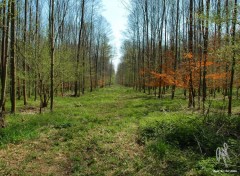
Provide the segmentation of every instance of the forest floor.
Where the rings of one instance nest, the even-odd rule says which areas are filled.
[[[101,89],[78,98],[70,97],[59,97],[55,99],[55,107],[52,113],[47,110],[42,114],[38,114],[36,102],[31,101],[28,106],[23,109],[20,100],[18,104],[19,113],[13,116],[7,115],[7,128],[0,130],[0,175],[52,175],[56,176],[79,175],[90,175],[94,176],[101,175],[141,175],[145,176],[150,175],[207,175],[214,174],[213,170],[217,162],[214,155],[218,144],[222,145],[224,141],[219,141],[213,144],[207,141],[207,147],[199,147],[199,141],[203,143],[206,139],[198,138],[197,134],[192,136],[195,132],[191,126],[196,127],[195,120],[199,113],[186,109],[187,103],[183,98],[177,98],[174,102],[169,99],[164,100],[160,100],[152,96],[137,92],[131,89],[117,86],[114,86],[109,88]],[[231,141],[238,146],[233,152],[240,151],[236,138],[232,137]],[[205,157],[199,150],[206,153],[210,157]],[[179,125],[180,120],[183,125],[187,123],[187,127]],[[213,136],[209,135],[209,140],[212,141]],[[235,130],[234,134],[240,132]],[[181,141],[185,142],[183,147]]]

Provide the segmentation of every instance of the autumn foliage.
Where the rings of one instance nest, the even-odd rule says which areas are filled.
[[[189,73],[191,72],[193,76],[193,85],[196,90],[199,86],[199,80],[201,70],[204,65],[204,63],[198,61],[196,62],[192,53],[186,53],[182,56],[185,60],[186,61],[181,64],[180,64],[176,70],[175,72],[172,68],[172,65],[168,63],[162,65],[163,70],[161,74],[157,71],[153,71],[145,69],[145,71],[141,70],[139,74],[142,75],[150,74],[151,76],[151,81],[146,83],[145,85],[148,86],[154,87],[175,86],[181,88],[187,89],[189,85],[189,81],[190,77]],[[225,63],[218,63],[211,61],[207,61],[205,64],[207,67],[208,73],[206,77],[207,81],[207,87],[212,88],[224,88],[226,85],[226,80],[230,78],[230,73],[228,72],[219,72],[220,69],[216,69],[216,67],[220,68],[225,66]]]

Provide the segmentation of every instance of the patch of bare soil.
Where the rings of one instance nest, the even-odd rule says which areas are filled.
[[[31,114],[35,114],[39,113],[39,108],[30,106],[26,106],[20,109],[20,111],[21,114],[27,114],[25,115]]]

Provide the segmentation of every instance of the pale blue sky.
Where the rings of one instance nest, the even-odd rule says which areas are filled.
[[[127,27],[127,20],[128,12],[124,4],[128,3],[130,1],[128,0],[102,0],[103,4],[103,14],[102,14],[107,20],[111,26],[112,30],[112,34],[113,38],[111,42],[116,49],[116,53],[113,62],[116,70],[118,64],[119,64],[121,56],[120,50],[121,46],[121,42],[123,41],[124,37],[123,32]]]

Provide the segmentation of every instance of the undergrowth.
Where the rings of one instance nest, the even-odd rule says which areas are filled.
[[[226,116],[219,116],[213,115],[206,118],[197,115],[193,115],[169,113],[168,115],[163,115],[160,117],[151,117],[142,121],[139,130],[138,142],[142,145],[146,146],[148,152],[156,160],[156,163],[161,163],[154,166],[162,169],[166,175],[170,175],[174,173],[177,173],[181,175],[215,175],[214,171],[233,170],[239,172],[240,166],[239,153],[240,155],[240,143],[239,139],[240,133],[239,129],[240,121],[238,116],[234,116],[230,117]],[[228,168],[225,167],[223,160],[219,163],[216,158],[216,149],[223,146],[224,142],[228,145],[228,153],[230,160],[227,160]],[[156,171],[151,174],[155,175]]]
[[[240,116],[227,117],[222,113],[200,116],[198,111],[186,108],[188,103],[182,96],[182,92],[176,92],[176,97],[173,101],[167,93],[161,100],[151,95],[140,93],[128,88],[115,86],[88,93],[80,98],[68,97],[55,97],[54,112],[45,109],[42,114],[38,114],[38,103],[30,99],[28,104],[24,109],[21,101],[17,102],[18,111],[17,115],[7,115],[7,127],[0,130],[0,175],[37,175],[67,175],[137,175],[141,176],[156,175],[207,175],[230,175],[226,173],[218,173],[227,169],[239,170],[240,146]],[[225,142],[229,145],[228,152],[231,161],[227,161],[229,168],[225,168],[223,161],[217,162],[215,154],[218,147],[222,147]],[[224,104],[213,100],[211,108],[222,111]],[[234,107],[237,111],[239,103],[234,100]],[[7,109],[11,108],[8,103]]]

